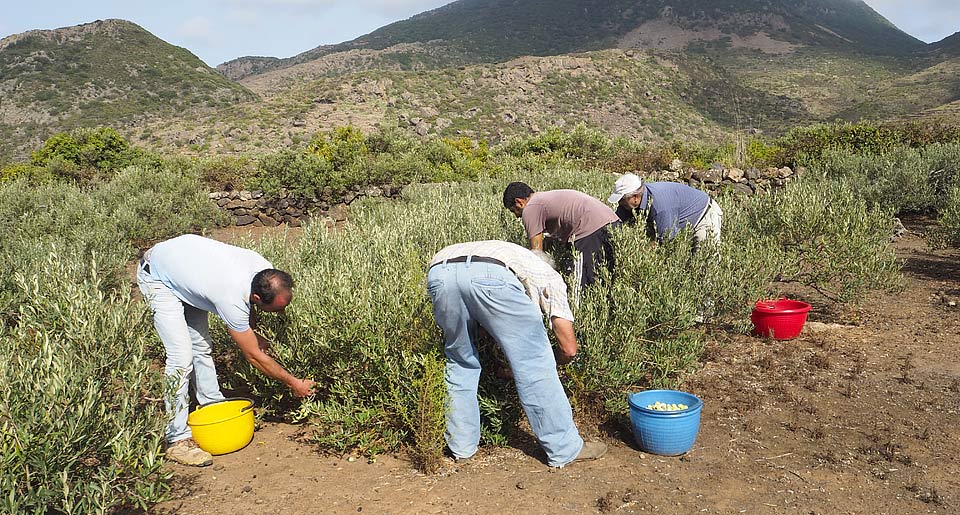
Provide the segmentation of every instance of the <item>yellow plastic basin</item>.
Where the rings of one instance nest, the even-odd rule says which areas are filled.
[[[231,398],[201,406],[188,415],[187,424],[191,427],[193,438],[202,449],[214,455],[220,455],[236,451],[246,446],[252,439],[255,425],[254,418],[253,401],[245,398]]]

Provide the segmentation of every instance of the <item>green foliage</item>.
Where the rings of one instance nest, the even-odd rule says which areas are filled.
[[[499,205],[505,182],[521,177],[537,190],[573,187],[597,196],[607,193],[611,176],[556,162],[503,158],[498,179],[481,179],[474,183],[428,185],[406,188],[403,201],[364,201],[352,205],[351,223],[339,232],[310,224],[294,246],[280,237],[261,243],[260,251],[276,264],[292,273],[299,284],[294,302],[283,317],[270,317],[266,327],[278,339],[274,349],[284,366],[318,381],[322,392],[296,409],[294,419],[312,421],[316,442],[342,449],[353,447],[370,454],[407,447],[420,463],[430,463],[442,448],[443,397],[441,340],[424,287],[426,264],[437,250],[454,242],[496,239],[525,243],[521,225]],[[606,417],[625,412],[625,393],[644,387],[677,385],[697,365],[704,340],[695,320],[699,313],[746,330],[753,301],[774,294],[776,279],[804,282],[841,301],[855,300],[871,289],[896,286],[897,266],[889,246],[890,213],[866,208],[849,188],[811,183],[790,186],[772,198],[723,199],[726,220],[723,245],[691,254],[688,234],[659,247],[647,241],[642,230],[626,227],[613,234],[619,260],[610,295],[604,286],[585,290],[575,311],[581,356],[562,370],[577,412]],[[480,345],[484,372],[479,389],[484,442],[501,445],[509,441],[522,415],[511,384],[495,377],[492,345]],[[239,358],[237,377],[274,410],[284,412],[292,400],[284,385],[268,380]]]
[[[356,185],[379,184],[404,184],[464,180],[471,180],[491,173],[488,144],[463,138],[418,140],[395,131],[380,131],[365,138],[355,127],[340,127],[329,133],[320,133],[304,151],[289,149],[263,156],[258,161],[258,174],[249,181],[251,185],[269,192],[275,192],[285,188],[307,196],[318,196],[327,188],[337,191]]]
[[[810,163],[810,170],[813,175],[846,182],[871,206],[880,206],[897,214],[935,212],[943,203],[945,194],[957,182],[960,172],[960,144],[936,144],[922,149],[915,149],[900,145],[892,147],[882,154],[864,154],[856,155],[841,151],[828,151],[819,159]]]
[[[777,140],[776,145],[783,148],[783,163],[793,166],[809,161],[814,161],[827,154],[834,153],[881,155],[897,151],[905,146],[916,148],[921,148],[936,144],[960,143],[960,126],[937,123],[926,123],[914,122],[899,124],[890,123],[878,125],[867,122],[853,123],[838,123],[794,128]]]
[[[0,322],[0,452],[0,492],[0,511],[7,513],[106,513],[119,506],[146,508],[166,495],[169,473],[163,472],[160,452],[164,423],[162,412],[148,397],[161,389],[161,382],[146,351],[152,343],[151,325],[142,304],[132,302],[128,288],[112,288],[102,278],[111,271],[96,261],[84,262],[69,254],[67,247],[20,242],[19,271],[13,273],[13,287],[17,300]]]
[[[17,163],[6,166],[0,169],[0,183],[20,179],[24,179],[33,184],[44,184],[52,180],[54,176],[50,171],[49,167],[41,167],[27,163]]]
[[[948,246],[960,246],[960,184],[953,186],[947,193],[945,201],[939,210],[938,227],[930,233],[929,238],[930,244],[935,248],[942,248]]]
[[[76,129],[68,133],[59,133],[47,139],[42,147],[31,154],[31,162],[34,166],[41,167],[55,165],[53,173],[61,178],[88,179],[99,173],[108,175],[134,163],[141,154],[130,146],[113,128],[98,128],[96,129]]]
[[[830,299],[839,302],[856,301],[869,291],[898,288],[900,264],[889,245],[893,231],[891,211],[878,205],[871,205],[861,197],[856,187],[842,181],[822,181],[798,180],[773,195],[760,197],[747,207],[740,222],[746,230],[769,242],[777,251],[768,257],[774,260],[766,265],[776,272],[776,280],[783,282],[799,282],[815,289]]]
[[[581,124],[576,126],[572,131],[564,131],[557,127],[551,127],[541,135],[524,138],[518,138],[505,144],[502,151],[510,155],[517,157],[529,154],[548,155],[554,157],[571,159],[598,158],[608,156],[612,146],[608,137],[598,130],[590,129]]]
[[[0,183],[0,267],[6,271],[0,278],[0,491],[0,513],[110,513],[123,506],[145,509],[166,496],[168,474],[162,471],[160,449],[165,421],[162,405],[155,400],[162,392],[162,377],[155,367],[155,350],[159,345],[145,304],[132,298],[125,266],[136,253],[131,243],[156,240],[209,225],[219,216],[190,171],[171,167],[154,168],[128,167],[111,179],[81,187],[64,181],[35,185],[21,179]]]
[[[332,132],[324,132],[317,134],[307,147],[309,151],[330,162],[333,168],[347,174],[356,174],[363,165],[366,156],[368,152],[363,134],[358,129],[348,126],[335,128]]]

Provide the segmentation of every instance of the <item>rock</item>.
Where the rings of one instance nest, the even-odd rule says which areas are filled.
[[[426,136],[429,132],[431,128],[431,124],[425,122],[419,124],[415,126],[415,131],[418,135],[422,137]]]
[[[760,178],[760,173],[758,169],[754,168],[750,168],[745,171],[745,175],[748,180],[755,180],[759,178]]]
[[[740,183],[735,183],[733,186],[734,193],[748,195],[753,195],[754,191],[748,184]]]
[[[248,215],[241,215],[236,218],[236,226],[244,226],[249,225],[253,223],[257,220],[255,217]]]
[[[247,209],[251,209],[254,208],[258,206],[258,200],[249,199],[247,200],[243,200],[239,202],[239,207]]]
[[[243,190],[239,192],[239,196],[238,198],[243,201],[249,200],[253,199],[250,191]]]
[[[894,235],[893,233],[894,238],[900,238],[904,236],[908,231],[899,218],[894,218],[893,221],[894,225],[893,229]]]
[[[355,200],[357,196],[356,192],[350,191],[343,196],[343,202],[347,204],[351,203]]]
[[[221,192],[210,192],[212,193],[208,193],[208,198],[215,201],[220,199],[223,195],[223,193]]]
[[[502,114],[502,120],[507,123],[515,123],[517,120],[517,115],[511,111],[507,111]]]
[[[327,213],[328,216],[336,222],[343,221],[347,220],[348,208],[346,204],[338,204],[331,207]]]
[[[302,225],[300,219],[296,217],[289,215],[283,215],[283,221],[290,227],[299,227]]]
[[[436,126],[438,131],[443,130],[451,126],[453,122],[447,118],[438,118],[435,120]]]
[[[380,197],[383,193],[381,189],[375,186],[367,186],[363,191],[364,195],[368,197]]]
[[[472,118],[481,113],[482,112],[481,108],[477,107],[473,107],[465,112],[462,116],[463,118],[468,119]]]
[[[727,170],[727,177],[735,182],[739,182],[743,180],[744,176],[744,172],[737,168],[732,168]]]
[[[226,208],[226,206],[232,201],[227,196],[216,201],[216,204],[221,208]]]
[[[711,169],[707,171],[694,171],[690,178],[703,183],[715,184],[720,183],[722,175],[720,170],[715,169]]]
[[[678,173],[683,171],[683,165],[681,160],[676,158],[672,160],[672,161],[669,168],[671,171],[678,172]]]
[[[263,197],[264,197],[264,192],[261,190],[255,190],[251,192],[251,198],[255,199],[259,199]]]
[[[231,210],[236,209],[242,207],[242,202],[239,200],[233,199],[228,201],[225,205],[221,206],[222,207],[228,210]]]
[[[252,491],[253,489],[251,485],[246,485],[240,490],[244,493],[248,493]]]

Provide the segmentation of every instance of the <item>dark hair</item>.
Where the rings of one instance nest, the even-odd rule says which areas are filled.
[[[266,269],[257,273],[252,280],[251,293],[259,296],[262,302],[266,304],[272,304],[278,294],[284,293],[289,294],[294,286],[292,277],[287,273],[283,271],[275,269]]]
[[[503,203],[505,208],[512,208],[515,204],[516,199],[525,199],[530,197],[535,191],[525,183],[521,182],[512,182],[506,186],[503,196]]]

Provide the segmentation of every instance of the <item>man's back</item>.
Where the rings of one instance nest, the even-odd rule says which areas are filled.
[[[577,190],[551,190],[534,193],[523,210],[522,220],[529,238],[542,233],[547,233],[565,242],[573,238],[582,238],[591,234],[610,223],[619,220],[610,208],[598,199]]]
[[[182,301],[197,308],[218,314],[232,330],[243,331],[249,328],[249,300],[252,279],[259,272],[273,266],[256,252],[195,235],[189,234],[159,243],[150,250],[149,259],[151,275],[162,282]]]

